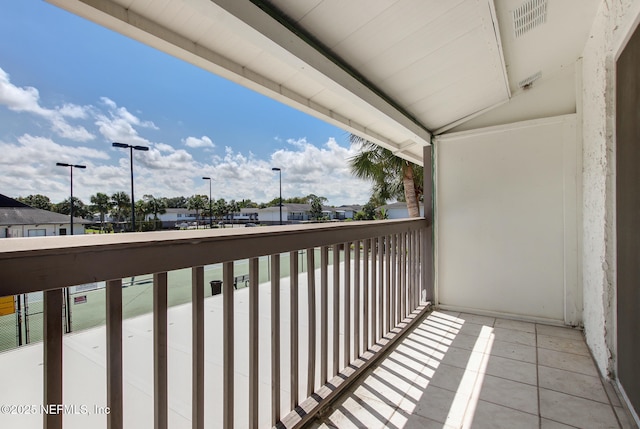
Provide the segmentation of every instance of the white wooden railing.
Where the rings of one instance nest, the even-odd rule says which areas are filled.
[[[271,335],[271,426],[299,427],[340,392],[360,373],[424,310],[431,286],[431,230],[427,221],[422,219],[282,226],[276,227],[32,238],[0,240],[0,292],[2,296],[44,291],[44,404],[63,404],[62,379],[62,287],[106,280],[107,404],[111,410],[106,419],[108,428],[123,428],[122,278],[146,274],[154,275],[153,312],[154,422],[155,428],[168,428],[167,303],[167,271],[191,267],[192,271],[192,428],[204,429],[205,385],[204,265],[223,263],[223,423],[225,428],[234,428],[234,406],[246,407],[251,429],[258,427],[259,402],[267,399],[259,396],[258,307],[259,256],[271,255],[271,292],[270,299]],[[249,398],[246,404],[234,404],[234,261],[249,259]],[[290,398],[282,398],[280,328],[280,255],[290,252],[290,357]],[[314,270],[307,269],[306,284],[300,281],[297,252],[320,248],[319,285]],[[298,366],[300,334],[308,337],[307,368]],[[306,305],[308,328],[306,333],[298,332],[298,313],[300,305]],[[43,416],[45,428],[62,428],[62,414]],[[315,251],[306,251],[307,267],[315,267]],[[306,286],[307,303],[299,302],[298,290]],[[307,389],[302,396],[298,388],[304,379]],[[319,334],[320,351],[315,350]],[[291,412],[281,416],[283,407]],[[330,249],[334,262],[329,261]]]

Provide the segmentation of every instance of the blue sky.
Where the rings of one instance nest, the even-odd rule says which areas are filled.
[[[357,152],[349,145],[347,132],[78,17],[40,0],[3,1],[0,25],[0,193],[13,197],[41,193],[58,202],[69,196],[69,168],[55,167],[56,162],[84,164],[88,169],[74,171],[74,194],[89,204],[89,197],[98,192],[130,191],[129,151],[110,147],[113,141],[150,146],[150,152],[135,152],[134,166],[136,199],[150,193],[157,197],[200,194],[208,195],[209,185],[201,177],[213,177],[213,197],[239,200],[248,198],[261,203],[277,197],[277,176],[270,169],[275,166],[283,168],[283,197],[302,196],[312,193],[327,197],[332,205],[366,203],[370,193],[370,185],[351,176],[346,160]]]

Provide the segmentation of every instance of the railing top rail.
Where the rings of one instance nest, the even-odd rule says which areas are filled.
[[[271,227],[136,233],[27,238],[12,238],[0,240],[0,296],[18,294],[133,276],[256,257],[410,231],[428,226],[427,220],[420,218],[395,220],[275,226]]]

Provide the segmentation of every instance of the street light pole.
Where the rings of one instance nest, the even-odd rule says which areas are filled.
[[[74,208],[73,195],[73,168],[87,169],[85,165],[78,165],[74,164],[62,163],[59,162],[55,165],[63,167],[69,167],[70,173],[70,235],[74,235],[73,222],[74,213],[73,206]],[[71,325],[72,321],[71,319],[70,304],[70,296],[69,289],[68,286],[65,290],[65,294],[66,308],[65,312],[66,318],[66,333],[70,333],[72,329]]]
[[[272,171],[278,171],[279,173],[279,215],[280,225],[284,224],[283,223],[282,216],[282,175],[281,168],[276,167],[272,167]]]
[[[70,171],[70,235],[74,235],[73,224],[74,209],[73,194],[73,168],[85,169],[87,167],[84,165],[79,165],[64,163],[59,163],[59,162],[55,165],[65,167],[69,167]]]
[[[209,207],[210,229],[212,229],[212,202],[211,197],[212,199],[211,185],[211,181],[212,183],[211,177],[202,177],[203,180],[208,180],[209,182]]]
[[[131,195],[132,227],[132,232],[135,232],[135,210],[134,187],[133,162],[133,150],[148,151],[149,149],[148,147],[144,146],[124,144],[124,143],[113,142],[112,145],[113,147],[124,148],[130,148],[130,164],[131,186]]]

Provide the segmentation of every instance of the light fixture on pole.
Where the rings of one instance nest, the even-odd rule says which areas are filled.
[[[59,162],[55,165],[63,167],[69,167],[70,171],[70,191],[71,189],[70,196],[70,235],[74,235],[73,222],[74,213],[73,190],[73,168],[87,169],[85,165],[78,165]]]
[[[133,163],[133,150],[147,151],[150,149],[146,146],[132,145],[122,143],[114,142],[112,144],[113,147],[124,148],[130,148],[130,157],[131,191],[131,198],[132,232],[135,232],[135,211],[134,188]]]
[[[282,175],[281,168],[276,167],[272,167],[272,171],[278,171],[279,173],[279,215],[280,225],[284,224],[283,223],[282,216]]]
[[[74,164],[62,163],[58,162],[55,166],[69,167],[70,173],[70,235],[74,235],[73,221],[74,213],[73,190],[73,168],[87,169],[85,165],[78,165]],[[65,312],[66,316],[66,333],[71,332],[71,322],[70,303],[70,299],[69,288],[65,288],[65,292],[66,308]]]
[[[210,225],[210,229],[212,229],[212,203],[211,196],[212,198],[211,188],[211,184],[212,180],[211,177],[202,177],[203,180],[208,180],[209,182],[209,211]]]

